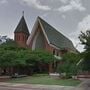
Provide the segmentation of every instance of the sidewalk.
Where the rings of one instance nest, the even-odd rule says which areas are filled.
[[[83,90],[90,90],[90,79],[88,79],[84,80],[79,86],[78,84],[78,88],[83,88]]]
[[[26,89],[30,89],[34,90],[32,89],[37,90],[84,90],[82,88],[78,88],[78,89],[75,87],[70,86],[66,86],[52,85],[46,85],[32,84],[24,84],[10,83],[0,83],[0,86],[7,87],[20,88],[21,88],[25,90]]]
[[[33,90],[90,90],[90,79],[86,80],[84,80],[81,84],[75,87],[71,86],[66,86],[52,85],[46,85],[32,84],[26,84],[12,83],[8,83],[0,82],[0,87],[14,88],[19,88],[21,90],[30,90],[28,89]],[[18,89],[13,89],[16,90]],[[12,90],[11,88],[10,90]]]

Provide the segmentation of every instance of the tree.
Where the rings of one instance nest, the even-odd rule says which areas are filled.
[[[17,57],[17,53],[15,51],[7,50],[1,50],[0,53],[0,68],[2,68],[3,74],[6,74],[7,69],[11,69],[11,67],[15,66],[16,59]],[[7,72],[11,74],[13,72],[9,71],[11,72]]]
[[[85,59],[83,61],[83,70],[88,71],[90,71],[90,30],[87,30],[84,34],[82,31],[79,37],[80,40],[83,45],[84,45],[85,51],[84,51],[82,56],[84,56],[81,58]]]
[[[44,72],[49,70],[49,68],[48,68],[50,63],[53,62],[54,62],[55,59],[53,55],[50,53],[46,51],[38,50],[33,51],[29,52],[29,55],[27,61],[26,59],[27,64],[33,65],[33,69],[34,67],[35,71]],[[45,65],[46,65],[46,66],[45,67]]]
[[[58,66],[58,72],[61,73],[66,73],[67,78],[68,77],[72,77],[70,76],[73,75],[77,74],[77,64],[79,61],[81,57],[80,57],[79,53],[75,54],[76,53],[67,53],[62,56],[62,61],[63,63]]]
[[[33,69],[31,70],[36,69],[38,68],[40,71],[44,71],[43,69],[43,65],[47,65],[55,60],[54,56],[50,53],[45,51],[38,50],[32,51],[29,49],[20,47],[12,40],[10,40],[0,45],[0,67],[4,67],[2,68],[7,69],[7,67],[11,67],[15,69],[16,67],[17,69],[17,70],[21,68],[28,68],[26,67]]]
[[[4,49],[7,50],[5,49],[12,50],[13,50],[17,48],[18,47],[16,43],[14,43],[16,42],[11,39],[8,39],[8,40],[0,45],[0,49]]]
[[[79,38],[81,42],[85,47],[84,47],[88,53],[89,51],[90,53],[90,30],[87,30],[84,34],[82,31],[79,37]]]
[[[12,69],[15,67],[20,66],[24,66],[25,64],[25,59],[24,61],[21,57],[20,59],[21,53],[20,53],[22,49],[23,51],[27,49],[26,48],[22,48],[17,45],[13,40],[10,39],[4,43],[0,45],[0,68],[2,68],[2,71],[6,71],[8,69]],[[14,73],[10,70],[9,71],[10,75],[12,73]],[[25,54],[21,55],[24,56],[24,55]]]

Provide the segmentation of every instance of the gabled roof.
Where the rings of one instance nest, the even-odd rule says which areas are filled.
[[[24,16],[22,16],[20,21],[15,30],[14,33],[22,33],[20,32],[25,33],[29,35],[29,31],[25,20]]]
[[[34,29],[35,29],[35,27],[37,27],[36,25],[40,24],[40,25],[43,30],[47,40],[48,40],[49,44],[53,45],[62,50],[64,49],[68,49],[67,48],[72,50],[75,51],[76,51],[75,47],[74,47],[72,42],[66,37],[58,31],[45,21],[41,18],[39,16],[37,19],[37,21],[36,21]],[[29,38],[27,42],[27,44],[29,44],[32,37],[33,31],[36,31],[34,30],[32,30],[31,36]],[[29,41],[29,39],[30,39],[30,40]]]
[[[72,42],[70,41],[72,40],[70,40],[65,36],[58,31],[45,21],[39,17],[38,18],[39,20],[42,25],[45,32],[47,36],[50,43],[51,44],[52,44],[61,49],[66,49],[66,48],[76,51],[75,47],[74,47]]]

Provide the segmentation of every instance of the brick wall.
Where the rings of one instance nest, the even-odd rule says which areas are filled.
[[[59,50],[54,47],[50,46],[47,41],[45,37],[44,38],[45,45],[44,50],[45,50],[52,53],[53,55],[53,50],[55,50],[55,55],[56,55],[60,56],[62,53],[63,52]],[[31,40],[31,42],[30,42],[28,47],[32,49],[33,41],[35,36],[37,32],[42,32],[41,27],[39,25],[33,36]]]
[[[14,39],[18,45],[22,47],[26,47],[26,42],[28,38],[28,35],[27,35],[23,33],[15,33],[14,35]]]

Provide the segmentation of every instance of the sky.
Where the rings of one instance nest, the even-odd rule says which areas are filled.
[[[80,45],[80,40],[79,42],[78,36],[79,36],[81,31],[85,32],[85,31],[90,29],[90,0],[0,0],[0,35],[6,35],[11,38],[15,37],[14,36],[14,33],[13,33],[16,27],[22,16],[22,11],[24,11],[24,15],[30,32],[31,32],[33,26],[38,16],[40,16],[42,18],[51,25],[71,40],[76,48],[81,52],[84,50],[82,45]]]

